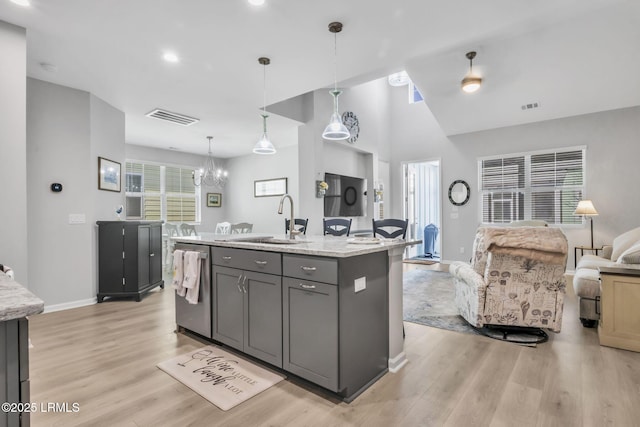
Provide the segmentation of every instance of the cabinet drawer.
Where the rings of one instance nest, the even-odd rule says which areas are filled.
[[[338,284],[338,263],[336,259],[330,258],[283,254],[283,275],[285,276],[333,284]]]
[[[217,265],[246,270],[278,275],[282,275],[281,254],[272,252],[267,252],[252,250],[230,248],[212,247],[213,257],[213,264]]]

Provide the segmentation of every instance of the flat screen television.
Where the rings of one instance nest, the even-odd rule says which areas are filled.
[[[329,173],[325,173],[325,181],[328,185],[324,198],[324,217],[344,217],[365,216],[366,212],[366,196],[367,180],[362,178],[353,177]]]

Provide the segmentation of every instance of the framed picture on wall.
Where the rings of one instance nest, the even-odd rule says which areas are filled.
[[[207,193],[207,207],[221,207],[221,193]]]
[[[98,160],[98,189],[108,191],[121,192],[121,164],[119,163],[105,158],[99,157]]]
[[[288,189],[287,186],[287,177],[283,178],[280,178],[264,180],[258,180],[254,181],[254,197],[265,197],[280,196],[286,194]]]

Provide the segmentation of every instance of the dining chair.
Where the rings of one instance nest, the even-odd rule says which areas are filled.
[[[328,219],[324,218],[323,221],[323,225],[324,235],[342,236],[344,235],[349,236],[351,226],[352,222],[352,219],[344,219],[338,218]]]
[[[406,233],[408,224],[408,220],[393,219],[389,219],[377,220],[372,220],[373,228],[373,236],[378,235],[385,238],[396,238],[401,236],[402,240],[406,237]]]
[[[198,234],[194,225],[189,224],[185,223],[180,224],[180,229],[181,231],[183,236],[197,236]]]
[[[180,235],[178,225],[169,223],[164,224],[165,231],[163,234],[164,245],[165,251],[164,264],[168,272],[173,270],[173,252],[175,244],[171,239],[171,237],[176,237]]]
[[[231,224],[230,229],[230,234],[242,234],[251,233],[252,231],[253,224],[244,222],[243,223]]]
[[[308,219],[295,218],[294,221],[294,230],[298,231],[305,235],[306,235],[306,231],[308,223]],[[290,219],[285,218],[285,234],[288,234],[290,226]]]
[[[231,223],[227,222],[221,222],[216,224],[215,233],[216,234],[229,234],[230,232]]]

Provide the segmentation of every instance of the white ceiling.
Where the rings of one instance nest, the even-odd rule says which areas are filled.
[[[637,0],[489,0],[407,0],[385,1],[359,0],[266,0],[265,6],[253,7],[245,0],[32,0],[31,8],[23,8],[7,0],[0,0],[0,19],[27,28],[29,76],[93,93],[126,114],[126,139],[128,143],[206,154],[208,135],[214,135],[214,156],[231,157],[250,153],[261,132],[260,108],[263,95],[263,69],[256,58],[267,55],[273,61],[267,68],[267,104],[275,103],[333,84],[333,36],[326,27],[336,19],[345,25],[338,37],[338,79],[353,84],[407,68],[446,133],[457,133],[520,122],[521,116],[506,117],[501,105],[516,106],[535,100],[542,103],[537,120],[638,104],[639,89],[634,75],[635,94],[629,96],[628,79],[638,72],[639,9]],[[469,65],[463,54],[470,49],[479,51],[474,66],[485,78],[486,85],[472,97],[463,98],[458,85]],[[273,115],[269,119],[270,139],[279,147],[297,143],[297,122]],[[202,119],[199,123],[186,128],[148,118],[143,115],[157,107]],[[571,100],[566,100],[556,90],[567,79],[572,80]],[[161,57],[165,50],[175,51],[182,60],[177,65],[164,62]],[[607,82],[608,98],[601,102],[601,94],[593,92],[594,75],[596,84]],[[55,64],[56,72],[44,71],[41,62]],[[538,84],[528,86],[532,76]]]

